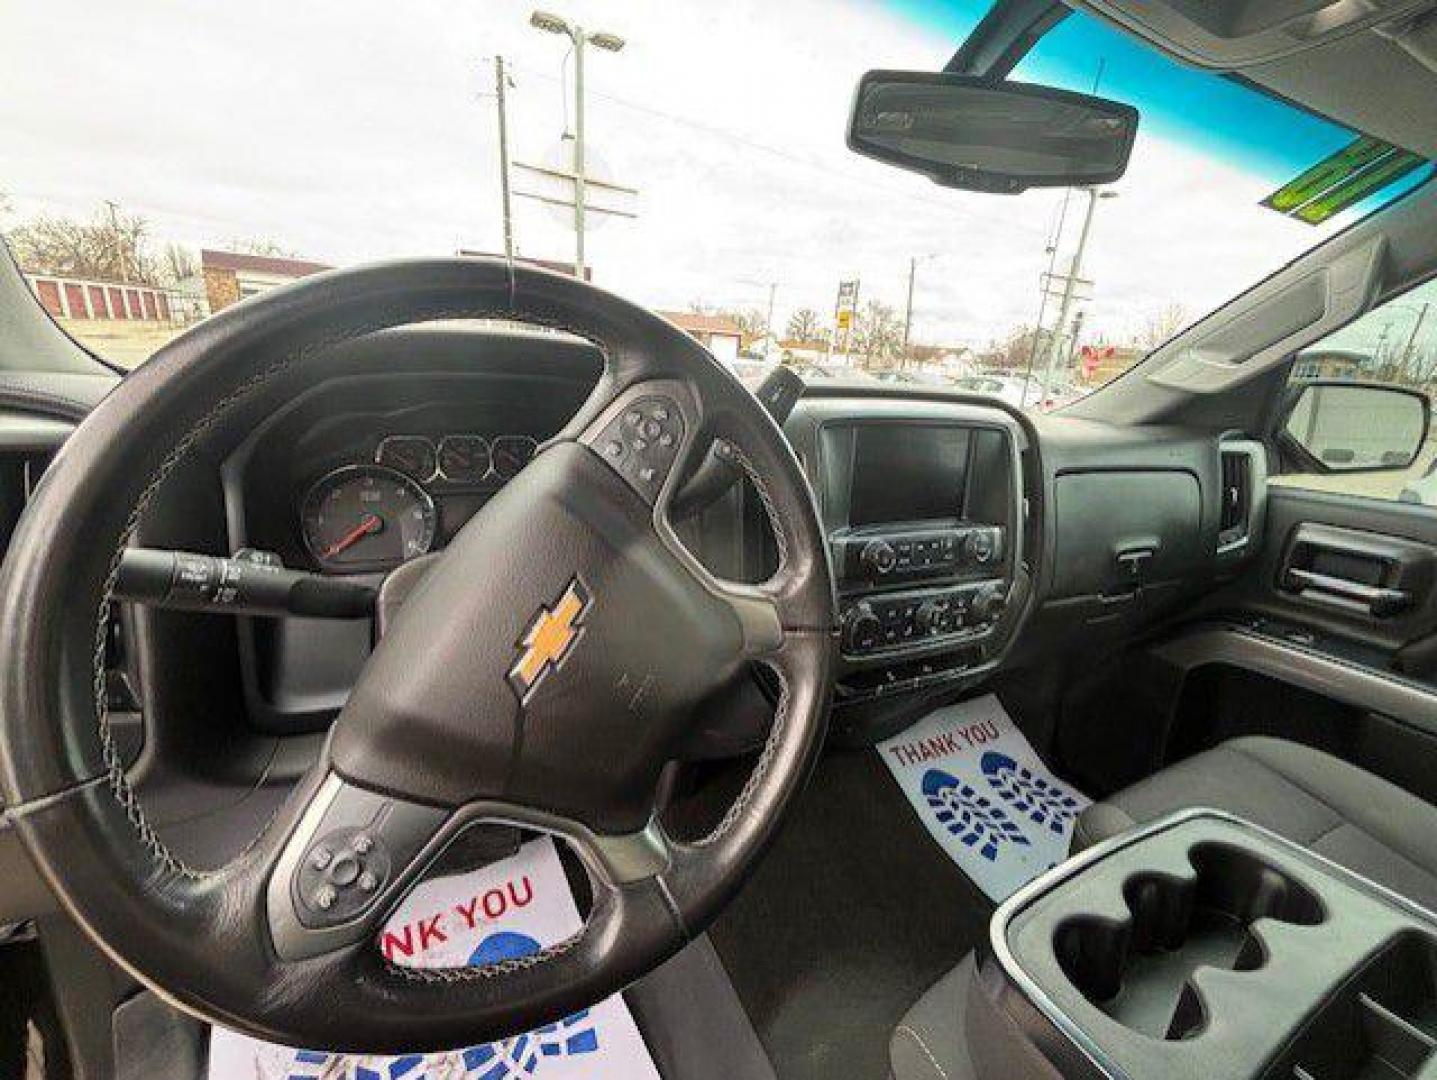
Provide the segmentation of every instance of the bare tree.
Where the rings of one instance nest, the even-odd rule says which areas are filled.
[[[741,310],[719,313],[728,317],[738,326],[746,338],[760,337],[768,332],[767,320],[764,312],[755,308],[750,308]]]
[[[9,235],[15,257],[22,267],[33,272],[159,285],[159,266],[148,250],[148,222],[141,215],[127,214],[111,203],[88,223],[59,216],[40,216],[15,228]]]
[[[198,274],[198,266],[193,253],[190,249],[172,242],[165,246],[162,258],[162,271],[169,284],[176,285]]]
[[[903,319],[894,308],[877,300],[869,300],[855,319],[853,335],[854,351],[862,353],[867,365],[876,359],[890,359],[898,354],[902,346]]]
[[[786,331],[788,338],[806,342],[821,340],[823,333],[817,312],[810,308],[804,307],[793,312],[788,321]]]
[[[232,240],[229,246],[229,250],[235,253],[267,257],[296,258],[297,254],[292,250],[286,248],[270,238],[254,237],[248,239]]]
[[[1187,324],[1188,318],[1185,307],[1178,303],[1170,303],[1158,311],[1149,315],[1145,321],[1139,339],[1139,345],[1148,349],[1154,348],[1168,340]]]

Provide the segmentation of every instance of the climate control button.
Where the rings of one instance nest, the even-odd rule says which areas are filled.
[[[853,653],[869,651],[878,645],[883,633],[882,623],[870,604],[861,602],[849,609],[843,620],[842,641],[844,652]]]
[[[874,540],[865,545],[862,552],[861,559],[864,568],[874,575],[885,575],[892,571],[897,562],[897,553],[892,545],[884,540]]]

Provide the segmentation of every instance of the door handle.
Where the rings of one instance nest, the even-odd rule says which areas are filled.
[[[1391,617],[1408,607],[1412,600],[1411,594],[1403,590],[1369,585],[1300,568],[1288,568],[1287,575],[1289,585],[1302,593],[1311,592],[1362,606],[1374,617],[1383,618]]]

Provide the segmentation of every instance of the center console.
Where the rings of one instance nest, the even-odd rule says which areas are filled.
[[[834,415],[817,429],[818,488],[839,594],[842,666],[839,691],[849,697],[887,693],[970,670],[990,660],[1014,596],[1014,577],[1021,558],[1020,431],[1007,413],[979,407],[906,404],[906,409]]]
[[[1437,1077],[1437,925],[1428,911],[1268,831],[1215,811],[1189,810],[1121,836],[1068,862],[1010,898],[993,917],[988,948],[968,989],[963,1025],[976,1076],[1324,1080]]]

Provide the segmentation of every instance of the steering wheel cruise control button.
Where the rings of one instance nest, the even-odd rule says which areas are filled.
[[[326,834],[310,852],[298,875],[298,895],[305,911],[301,912],[301,921],[310,924],[331,925],[362,915],[373,900],[374,896],[391,875],[392,861],[389,850],[365,829],[341,828]]]

